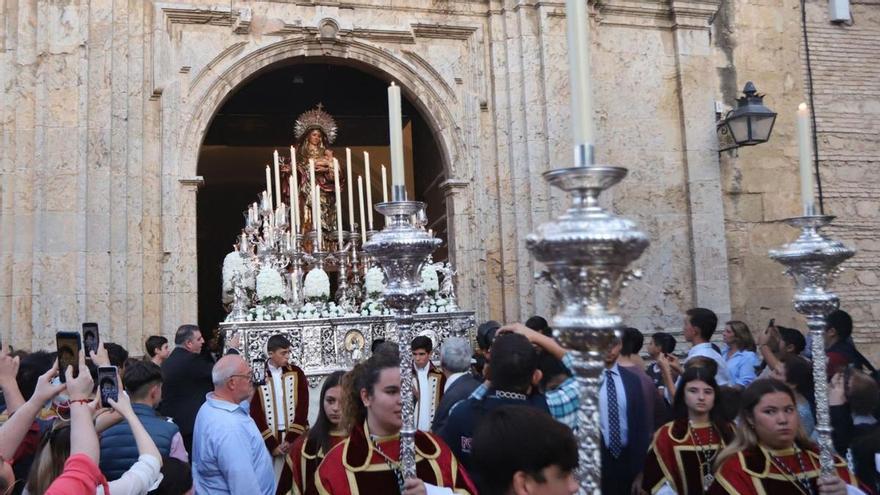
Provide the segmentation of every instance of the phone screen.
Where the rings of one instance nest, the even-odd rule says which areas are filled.
[[[266,360],[261,358],[257,358],[252,361],[252,380],[255,385],[260,386],[266,384],[265,373],[265,366]]]
[[[101,403],[102,407],[112,407],[108,400],[112,398],[114,401],[118,401],[118,378],[116,366],[102,366],[98,368],[98,381],[101,399]]]
[[[91,352],[97,353],[99,342],[98,323],[82,323],[82,332],[84,349],[86,357],[88,358]]]
[[[66,377],[65,373],[68,366],[73,367],[73,376],[77,378],[79,371],[79,352],[81,348],[81,337],[79,333],[75,332],[56,332],[56,343],[59,367],[59,375],[62,383],[66,381]]]

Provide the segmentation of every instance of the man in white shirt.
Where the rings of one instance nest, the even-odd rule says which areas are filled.
[[[719,352],[714,349],[709,341],[716,329],[719,320],[713,311],[703,308],[693,308],[686,311],[684,318],[683,335],[686,341],[692,345],[684,362],[685,364],[690,360],[696,357],[704,357],[715,361],[717,365],[716,381],[720,387],[730,384],[730,377],[727,367],[726,362]]]
[[[419,430],[430,431],[433,418],[442,397],[445,388],[446,378],[442,372],[434,367],[430,359],[433,348],[433,343],[429,337],[422,335],[413,339],[411,343],[414,370],[418,380],[419,396],[416,412],[416,425]]]

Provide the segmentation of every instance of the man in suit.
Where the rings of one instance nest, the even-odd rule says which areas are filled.
[[[469,372],[471,359],[473,352],[471,346],[466,339],[458,337],[452,337],[445,340],[441,347],[441,364],[442,372],[447,377],[442,397],[435,413],[431,428],[432,432],[439,432],[445,423],[451,409],[458,402],[465,399],[479,386],[480,382]]]
[[[651,423],[654,419],[643,412],[647,407],[639,378],[632,372],[618,366],[617,362],[622,346],[620,339],[616,338],[605,357],[606,368],[603,372],[599,395],[600,416],[602,439],[602,494],[612,494],[629,495],[633,484],[643,467],[652,433]]]
[[[181,325],[175,335],[175,348],[161,366],[163,378],[163,398],[160,408],[161,414],[172,418],[179,428],[187,451],[192,454],[193,430],[196,416],[205,399],[207,393],[213,391],[213,385],[211,373],[213,365],[209,358],[201,355],[204,339],[197,325]]]

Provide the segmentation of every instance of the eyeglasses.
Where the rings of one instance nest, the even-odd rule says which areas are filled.
[[[234,374],[229,377],[229,379],[230,379],[238,377],[245,378],[252,382],[253,384],[253,379],[252,375],[248,374]]]

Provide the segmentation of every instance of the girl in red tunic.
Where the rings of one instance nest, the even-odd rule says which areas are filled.
[[[841,457],[834,457],[836,476],[820,478],[819,450],[806,436],[800,426],[795,395],[787,385],[780,381],[770,378],[755,380],[741,395],[742,406],[735,441],[718,456],[715,481],[708,491],[713,495],[735,494],[750,495],[847,495],[847,484],[857,493],[858,482]]]
[[[293,444],[281,474],[279,486],[291,486],[290,495],[316,495],[317,491],[314,482],[314,477],[319,465],[329,451],[346,437],[347,433],[341,429],[341,402],[342,388],[340,382],[344,372],[338,371],[327,376],[321,390],[319,403],[321,406],[315,424],[306,435],[301,435]]]
[[[673,408],[674,420],[664,425],[656,432],[646,460],[642,483],[642,489],[652,494],[672,489],[679,495],[703,494],[713,482],[714,457],[733,439],[733,427],[722,417],[721,406],[715,402],[720,396],[719,388],[711,371],[703,367],[690,367],[683,373],[675,394]]]
[[[426,493],[427,485],[449,488],[455,493],[473,495],[477,493],[467,474],[442,440],[430,433],[418,431],[415,437],[416,463],[416,478],[403,479],[400,463],[401,398],[400,394],[401,382],[398,356],[396,352],[383,350],[358,366],[343,378],[343,399],[345,406],[344,422],[351,425],[351,434],[328,453],[318,468],[315,481],[318,494],[348,495],[361,494],[395,494],[410,495]]]

